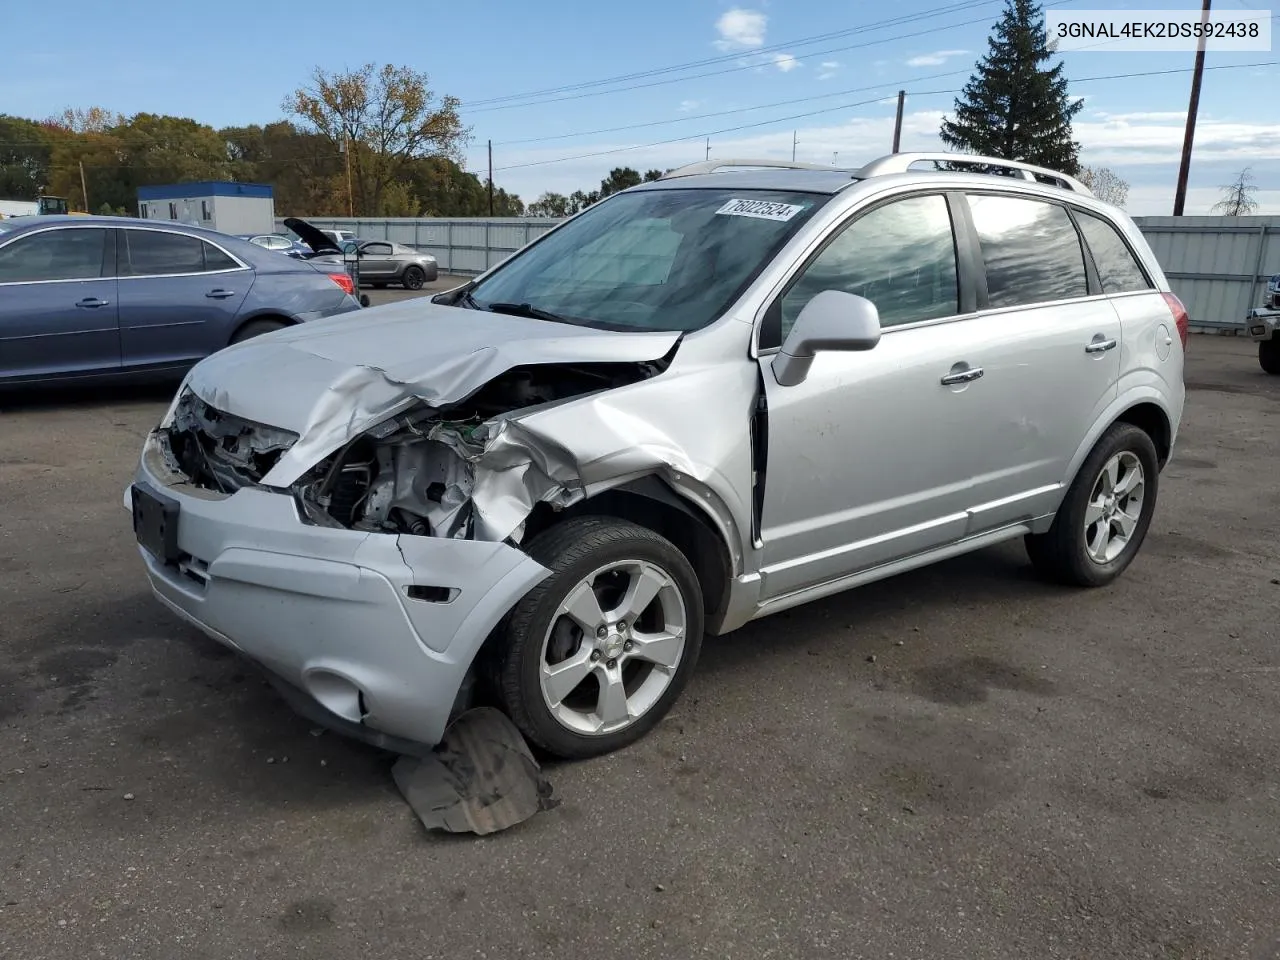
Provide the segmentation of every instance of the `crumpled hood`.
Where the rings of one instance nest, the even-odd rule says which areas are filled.
[[[195,365],[186,385],[215,408],[248,420],[296,432],[300,439],[263,480],[270,485],[288,485],[320,459],[366,429],[421,402],[434,406],[460,401],[510,368],[530,364],[652,361],[667,354],[681,334],[674,332],[620,333],[435,304],[416,299],[295,326],[224,349]]]

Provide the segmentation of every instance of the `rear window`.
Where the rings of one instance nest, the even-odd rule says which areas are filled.
[[[1087,296],[1088,288],[1083,252],[1078,234],[1065,208],[1059,205],[1027,198],[992,195],[970,195],[968,199],[985,266],[990,308],[1021,306]]]
[[[1091,252],[1104,293],[1113,294],[1147,290],[1153,288],[1129,247],[1115,227],[1103,220],[1078,210],[1075,215]]]

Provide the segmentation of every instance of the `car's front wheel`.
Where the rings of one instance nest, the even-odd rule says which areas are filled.
[[[1159,462],[1152,438],[1139,427],[1126,423],[1116,423],[1102,436],[1079,470],[1058,511],[1048,533],[1026,537],[1027,551],[1036,569],[1055,581],[1090,587],[1103,586],[1115,580],[1133,560],[1146,536],[1155,508],[1159,478]]]
[[[609,518],[589,517],[568,520],[536,537],[527,547],[529,554],[553,572],[526,595],[506,618],[497,641],[495,678],[507,713],[530,741],[557,756],[576,759],[612,752],[641,738],[664,716],[686,685],[697,661],[703,630],[703,603],[697,575],[684,555],[669,540],[642,526]]]
[[[413,290],[417,290],[421,289],[425,281],[425,273],[420,267],[414,266],[408,266],[404,272],[403,277],[403,283],[406,289]]]
[[[1260,366],[1267,374],[1280,375],[1280,335],[1273,334],[1272,339],[1258,342],[1258,353]]]

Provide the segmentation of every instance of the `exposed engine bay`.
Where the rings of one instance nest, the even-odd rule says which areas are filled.
[[[529,365],[508,369],[462,401],[437,408],[420,405],[358,434],[299,478],[292,488],[303,517],[314,524],[373,532],[518,542],[531,504],[542,502],[564,508],[584,496],[571,454],[546,443],[525,442],[524,427],[511,415],[648,379],[667,369],[671,356],[648,362]],[[248,485],[258,485],[277,460],[298,440],[297,434],[223,414],[189,392],[178,401],[167,434],[167,457],[189,483],[226,494]]]

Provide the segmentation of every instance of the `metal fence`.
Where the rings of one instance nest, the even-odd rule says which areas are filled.
[[[1193,326],[1213,330],[1243,329],[1248,310],[1260,305],[1267,278],[1280,272],[1280,217],[1250,216],[1246,217],[1136,217],[1135,221],[1151,246],[1174,291],[1187,307]]]
[[[1280,272],[1280,217],[1246,217],[1139,217],[1134,219],[1152,247],[1173,288],[1188,309],[1196,328],[1221,330],[1242,329],[1249,309],[1260,304],[1267,277]],[[308,220],[322,229],[347,229],[363,239],[387,239],[425,251],[435,256],[443,273],[478,275],[555,226],[560,220],[522,218],[338,218]]]
[[[555,219],[517,218],[307,218],[307,222],[321,229],[348,230],[363,240],[382,239],[409,246],[432,255],[437,259],[441,272],[462,275],[476,275],[495,265],[534,239],[553,228],[560,221]],[[286,232],[282,218],[276,221],[277,231]]]

